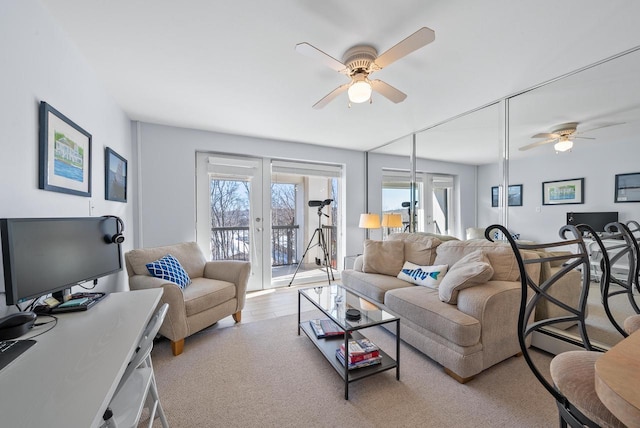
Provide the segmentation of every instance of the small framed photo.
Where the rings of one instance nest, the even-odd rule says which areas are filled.
[[[105,151],[105,199],[108,200],[122,202],[127,202],[127,160],[114,151],[110,148],[106,146]]]
[[[91,196],[91,148],[92,136],[87,132],[43,100],[40,104],[39,117],[39,189],[89,197]]]
[[[509,185],[508,196],[508,206],[523,206],[523,199],[522,195],[523,189],[523,185],[519,184],[520,185]],[[499,195],[499,186],[493,186],[491,189],[491,195],[492,207],[496,207],[500,206]]]
[[[509,185],[508,192],[508,206],[523,206],[523,185],[519,184],[520,185]]]
[[[499,186],[493,186],[491,189],[491,206],[494,207],[498,207],[499,205]]]
[[[619,174],[615,175],[615,203],[626,202],[640,202],[640,173],[630,173],[626,174]]]
[[[584,204],[584,178],[577,178],[575,179],[542,182],[543,205]]]

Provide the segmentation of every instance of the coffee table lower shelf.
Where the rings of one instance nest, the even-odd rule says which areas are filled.
[[[343,379],[345,382],[345,399],[348,400],[348,387],[349,383],[392,369],[396,368],[396,379],[399,380],[399,376],[398,363],[381,349],[380,352],[382,359],[381,363],[370,366],[348,370],[345,377],[345,367],[336,356],[336,351],[344,341],[344,336],[339,336],[335,337],[318,339],[310,326],[308,321],[300,322],[299,326],[325,357]],[[357,331],[352,331],[350,335],[351,340],[360,339],[366,337]]]

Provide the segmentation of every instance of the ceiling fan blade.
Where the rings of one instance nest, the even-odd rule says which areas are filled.
[[[524,151],[543,145],[555,142],[557,141],[557,138],[549,138],[549,139],[532,143],[528,145],[523,146],[519,148],[520,151]]]
[[[327,66],[335,70],[336,71],[341,72],[345,70],[346,66],[342,63],[324,52],[305,42],[296,45],[295,50],[299,53],[308,57],[318,60]]]
[[[593,131],[594,130],[608,127],[620,125],[625,124],[625,122],[619,122],[617,123],[611,123],[605,124],[587,129],[574,133],[574,135],[578,135]]]
[[[406,94],[402,92],[388,84],[380,80],[374,80],[370,82],[373,90],[379,93],[391,101],[395,103],[399,103],[405,100],[407,96]]]
[[[335,89],[313,105],[313,109],[321,109],[334,99],[340,94],[346,91],[349,87],[351,83],[346,84],[342,85]]]
[[[555,139],[560,138],[560,135],[555,133],[539,133],[534,135],[530,138],[540,138]]]
[[[427,27],[423,27],[377,57],[374,62],[378,69],[381,69],[420,48],[434,41],[435,39],[435,32],[431,29]]]
[[[595,138],[594,137],[590,137],[576,136],[576,134],[575,134],[569,139],[588,139],[595,140]]]

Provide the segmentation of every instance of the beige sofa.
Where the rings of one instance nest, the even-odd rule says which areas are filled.
[[[371,241],[366,241],[364,254],[356,259],[353,269],[342,271],[342,281],[345,286],[381,304],[401,317],[401,338],[443,366],[446,372],[460,382],[464,383],[483,370],[520,352],[517,336],[517,323],[521,292],[518,266],[512,251],[505,243],[496,243],[485,240],[472,240],[468,241],[450,240],[444,243],[432,235],[416,233],[397,233],[390,236],[386,244],[375,243],[373,252]],[[447,265],[450,269],[462,258],[478,251],[485,255],[493,271],[489,279],[459,290],[456,303],[446,303],[441,300],[441,289],[415,285],[396,277],[405,260],[421,266]],[[579,288],[581,275],[576,276],[566,284],[558,284],[558,289],[570,294],[574,291],[573,280]],[[540,264],[528,265],[529,273],[533,278],[540,278]],[[525,259],[540,257],[536,252],[524,252]],[[380,245],[386,245],[394,248],[380,252]],[[543,308],[547,312],[557,312],[557,308]],[[550,275],[551,267],[546,265],[546,274]],[[401,241],[400,246],[392,241]],[[451,274],[451,269],[443,277]]]
[[[236,322],[241,322],[241,311],[244,307],[246,290],[250,271],[250,263],[242,261],[206,261],[198,245],[194,241],[162,247],[135,249],[126,253],[125,257],[130,289],[134,290],[152,288],[163,288],[164,290],[160,305],[166,302],[170,307],[159,333],[171,340],[173,355],[182,354],[185,338],[232,314]],[[145,265],[161,258],[168,254],[174,256],[190,277],[192,282],[184,290],[172,282],[151,276]]]

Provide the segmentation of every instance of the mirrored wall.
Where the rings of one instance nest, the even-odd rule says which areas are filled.
[[[640,72],[640,47],[575,72],[400,139],[370,152],[368,165],[369,183],[368,193],[369,211],[382,213],[388,210],[401,210],[405,226],[412,219],[411,230],[448,234],[465,240],[468,231],[481,230],[494,223],[503,224],[522,241],[551,242],[559,239],[558,230],[573,213],[607,212],[617,214],[619,221],[640,220],[640,86],[636,83]],[[614,343],[621,338],[606,320],[590,326],[590,335],[606,345]],[[627,301],[616,315],[622,319],[631,312]],[[415,207],[413,217],[409,211],[413,203]]]

